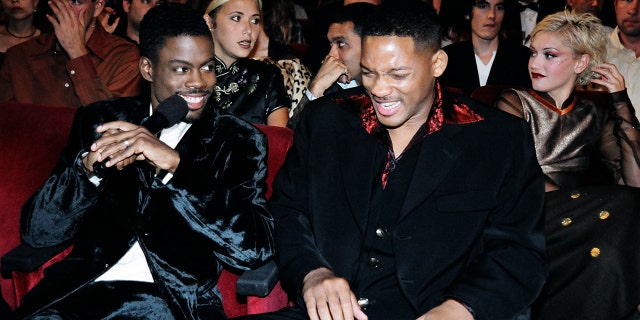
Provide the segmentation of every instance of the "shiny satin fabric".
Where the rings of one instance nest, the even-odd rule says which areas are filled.
[[[49,268],[43,281],[26,296],[20,312],[27,315],[90,283],[112,265],[138,240],[145,255],[155,282],[174,313],[185,319],[198,319],[197,309],[206,305],[221,306],[219,294],[216,289],[216,283],[222,266],[246,270],[258,266],[273,255],[272,219],[265,205],[267,139],[252,125],[235,117],[210,111],[204,113],[201,119],[195,122],[176,147],[182,160],[167,185],[162,183],[163,171],[156,176],[153,167],[142,162],[108,174],[97,188],[88,181],[78,161],[95,139],[94,129],[99,123],[118,119],[139,123],[148,113],[149,104],[134,99],[122,98],[97,103],[79,109],[72,127],[68,144],[51,176],[40,190],[27,203],[22,212],[21,233],[24,241],[34,246],[48,246],[63,243],[74,243],[74,249],[66,259]]]
[[[639,130],[628,130],[630,126],[637,125],[638,121],[634,115],[634,110],[625,91],[617,92],[609,95],[608,104],[597,104],[574,93],[563,103],[561,108],[557,108],[548,94],[533,91],[511,89],[504,92],[497,103],[500,108],[519,115],[530,124],[534,137],[538,161],[546,177],[560,187],[573,187],[583,184],[591,178],[585,175],[596,160],[601,162],[606,172],[602,176],[608,176],[607,182],[628,184],[638,179],[640,164],[637,147],[640,136]]]

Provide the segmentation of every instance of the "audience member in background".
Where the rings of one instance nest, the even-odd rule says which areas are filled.
[[[213,44],[211,35],[200,13],[186,6],[166,4],[150,10],[140,25],[141,48],[140,71],[151,84],[151,95],[146,97],[109,99],[80,108],[74,121],[69,140],[53,173],[38,192],[25,204],[21,228],[22,240],[37,248],[73,242],[74,248],[67,258],[51,266],[42,281],[26,295],[17,313],[19,319],[192,319],[226,319],[216,284],[222,266],[246,270],[259,265],[271,257],[273,223],[266,206],[266,138],[255,126],[234,116],[218,113],[205,103],[212,93],[215,81]],[[168,115],[179,105],[162,103],[173,98],[186,100],[188,112],[178,123],[161,131],[159,137],[139,124],[162,105]],[[92,165],[97,162],[105,162],[108,169],[98,179]]]
[[[577,15],[569,12],[560,12],[544,18],[533,31],[529,66],[533,90],[506,90],[496,104],[501,109],[522,118],[530,124],[533,133],[538,161],[546,178],[546,231],[550,268],[548,281],[534,309],[534,319],[546,320],[563,319],[621,319],[637,312],[636,307],[640,302],[640,233],[636,232],[640,221],[640,148],[640,126],[625,90],[625,80],[613,64],[603,62],[606,55],[606,33],[598,18],[590,14]],[[586,83],[590,81],[606,87],[611,95],[612,105],[595,105],[592,101],[576,98],[574,91],[577,83]],[[593,172],[587,171],[600,159],[610,171],[610,184],[596,187],[581,187]]]
[[[470,21],[471,37],[470,41],[454,43],[443,48],[449,58],[449,65],[439,80],[446,87],[451,87],[459,89],[466,95],[470,95],[474,89],[488,84],[503,85],[510,85],[516,87],[530,87],[531,83],[527,69],[527,64],[531,50],[516,42],[509,42],[500,35],[505,14],[509,14],[505,9],[505,0],[465,0],[466,6],[464,12],[466,19]]]
[[[321,66],[324,58],[330,49],[325,42],[327,32],[330,24],[330,20],[333,14],[341,7],[348,3],[365,2],[376,5],[382,2],[382,0],[352,0],[348,1],[344,0],[322,0],[313,17],[313,27],[310,35],[310,39],[307,41],[310,45],[307,55],[303,61],[310,69],[312,74],[316,74]]]
[[[214,94],[209,103],[213,103],[218,109],[223,110],[238,116],[250,122],[285,127],[289,119],[288,112],[290,102],[284,84],[280,69],[274,65],[248,58],[256,42],[260,29],[261,12],[258,0],[213,0],[208,6],[205,12],[205,19],[212,33],[216,52],[216,75],[217,81]]]
[[[636,116],[640,118],[640,14],[640,0],[614,0],[615,11],[617,26],[609,35],[608,40],[607,55],[608,61],[617,67],[625,78],[630,99],[636,108]]]
[[[567,8],[571,11],[576,14],[586,13],[590,13],[595,16],[598,17],[602,11],[604,3],[604,0],[566,0]]]
[[[45,34],[13,47],[7,51],[5,60],[0,69],[0,101],[15,101],[25,103],[78,106],[113,97],[138,95],[141,87],[141,78],[138,68],[139,52],[136,46],[121,38],[107,33],[96,20],[103,8],[105,0],[51,0],[50,4],[53,14],[47,17],[53,26],[54,32]]]
[[[127,19],[126,30],[126,38],[133,42],[137,44],[139,43],[139,33],[140,23],[142,19],[148,10],[156,6],[161,0],[123,0],[122,3],[123,9],[126,14]]]
[[[508,6],[513,6],[515,14],[507,15],[505,21],[505,33],[507,38],[514,41],[521,41],[524,45],[528,47],[530,43],[531,33],[537,22],[541,21],[546,16],[559,11],[563,11],[565,7],[565,2],[561,0],[511,0],[504,4]]]
[[[304,44],[307,42],[306,38],[306,34],[309,30],[306,30],[304,25],[309,19],[308,15],[305,8],[301,5],[295,2],[295,0],[286,0],[293,5],[293,19],[292,23],[290,43],[300,44]]]
[[[270,208],[275,220],[276,258],[283,286],[290,294],[295,305],[278,313],[252,317],[260,319],[483,319],[514,319],[533,302],[544,282],[546,269],[544,239],[542,227],[543,178],[536,160],[530,131],[526,123],[495,109],[480,105],[468,99],[451,99],[436,81],[447,65],[447,56],[440,48],[440,26],[434,10],[426,3],[385,1],[375,11],[364,30],[361,62],[366,93],[338,98],[327,96],[314,101],[304,111],[294,137],[294,143],[276,179]]]
[[[4,24],[0,25],[0,66],[4,58],[4,53],[11,47],[29,40],[34,37],[39,36],[41,31],[34,25],[34,14],[36,11],[39,0],[1,0],[0,3],[1,4],[0,13],[3,17]]]
[[[289,118],[293,115],[295,109],[302,98],[311,78],[311,72],[307,68],[287,45],[290,39],[291,26],[293,25],[293,3],[289,0],[271,0],[262,2],[262,16],[259,34],[255,45],[249,57],[276,65],[281,71],[284,81],[284,85],[291,102],[289,110]]]
[[[360,62],[363,25],[376,7],[370,3],[361,2],[339,7],[331,16],[329,29],[326,35],[331,48],[328,54],[324,59],[320,68],[305,91],[304,96],[289,121],[289,127],[295,128],[300,113],[309,102],[328,94],[334,93],[341,90],[354,88],[351,93],[359,92],[362,80]]]
[[[603,18],[601,16],[605,0],[567,0],[567,7],[571,12],[575,14],[589,13],[601,19]],[[611,33],[613,30],[613,28],[603,24],[607,33]]]
[[[137,45],[139,44],[139,28],[140,22],[148,10],[165,1],[159,0],[123,0],[121,3],[121,15],[126,18],[124,23],[118,23],[122,20],[118,16],[118,10],[112,8],[106,7],[98,18],[98,20],[102,25],[106,31],[112,34],[117,35]],[[109,9],[108,13],[105,12]]]

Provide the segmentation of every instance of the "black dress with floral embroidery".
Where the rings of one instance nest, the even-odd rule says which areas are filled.
[[[246,58],[241,58],[228,67],[217,56],[215,62],[217,84],[214,88],[214,92],[209,102],[217,108],[235,115],[248,121],[254,123],[266,124],[268,115],[277,109],[289,107],[290,101],[284,87],[284,82],[280,70],[275,66],[264,62]]]

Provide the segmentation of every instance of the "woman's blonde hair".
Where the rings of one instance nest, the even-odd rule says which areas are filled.
[[[210,15],[214,19],[218,11],[217,9],[219,8],[230,0],[212,0],[207,7],[204,13]],[[262,10],[262,1],[260,0],[256,0],[256,2],[260,11]]]
[[[604,62],[606,58],[607,50],[607,38],[605,29],[600,19],[589,13],[577,14],[566,11],[549,15],[537,24],[532,32],[532,40],[539,32],[544,32],[555,33],[566,46],[573,50],[575,58],[584,54],[589,55],[590,59],[589,64],[585,70],[578,75],[577,82],[583,85],[589,84],[590,79],[599,75],[592,71],[592,67]]]

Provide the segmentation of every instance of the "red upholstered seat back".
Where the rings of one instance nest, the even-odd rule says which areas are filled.
[[[0,175],[0,238],[0,255],[3,255],[20,244],[18,227],[21,207],[26,201],[43,183],[51,172],[61,151],[66,144],[68,134],[75,112],[78,108],[34,105],[1,102],[0,107],[0,167],[3,171]],[[15,299],[11,280],[1,279],[0,284],[2,291],[2,295],[9,304],[13,306]]]
[[[77,108],[34,105],[0,102],[0,167],[2,171],[0,177],[0,257],[20,244],[19,231],[19,220],[21,207],[25,202],[43,183],[51,172],[60,153],[66,144],[70,127]],[[237,275],[225,272],[221,278],[219,285],[224,298],[225,311],[231,316],[247,314],[250,310],[269,311],[282,307],[287,303],[286,296],[278,285],[271,295],[263,299],[250,299],[249,303],[243,298],[236,297],[235,286]],[[288,129],[261,125],[256,126],[267,135],[269,145],[268,162],[268,197],[271,193],[271,186],[276,173],[284,161],[285,155],[292,143],[292,131]],[[21,279],[16,279],[15,289],[12,280],[0,279],[3,298],[15,309],[16,303],[41,277],[42,269]]]

